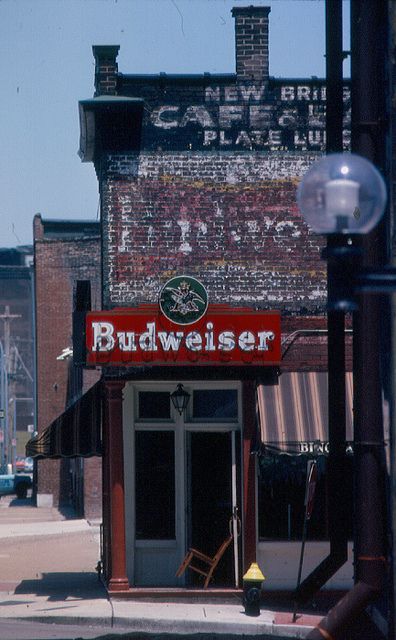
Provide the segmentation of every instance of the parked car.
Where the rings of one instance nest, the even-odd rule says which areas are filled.
[[[33,471],[33,458],[29,457],[26,457],[24,463],[24,471],[28,473],[32,473]]]
[[[27,496],[28,489],[32,487],[32,479],[30,475],[23,475],[19,473],[17,474],[6,474],[0,475],[0,497],[6,495],[16,495],[18,499],[26,498]]]
[[[25,457],[21,456],[17,456],[16,459],[15,465],[16,469],[17,472],[21,472],[25,471]]]

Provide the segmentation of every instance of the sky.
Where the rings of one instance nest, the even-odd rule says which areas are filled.
[[[92,45],[120,45],[118,67],[120,73],[235,73],[234,22],[230,12],[233,6],[262,5],[271,7],[269,19],[270,76],[294,78],[325,75],[325,41],[324,0],[0,0],[0,72],[1,84],[0,119],[0,247],[13,247],[32,243],[32,224],[34,215],[39,212],[44,219],[97,220],[99,213],[98,187],[93,164],[81,162],[77,154],[79,145],[78,100],[94,97],[94,68]],[[345,32],[348,32],[348,15],[345,15]]]

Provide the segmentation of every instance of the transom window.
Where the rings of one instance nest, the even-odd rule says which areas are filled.
[[[236,389],[202,389],[193,391],[192,406],[192,416],[194,420],[229,421],[236,421],[238,417],[238,394]]]
[[[139,391],[138,416],[140,420],[169,420],[171,416],[170,395],[168,391]]]

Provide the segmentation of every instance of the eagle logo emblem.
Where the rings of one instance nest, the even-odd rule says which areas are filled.
[[[179,276],[173,278],[166,283],[161,290],[159,302],[161,311],[166,318],[177,324],[184,325],[192,324],[198,321],[206,312],[208,304],[208,296],[205,287],[197,279],[187,276]]]

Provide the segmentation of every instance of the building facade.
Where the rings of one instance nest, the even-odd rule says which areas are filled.
[[[87,280],[91,281],[92,299],[95,306],[100,308],[100,237],[99,224],[95,222],[43,219],[39,213],[34,219],[34,258],[37,373],[37,430],[39,439],[47,428],[54,421],[88,389],[97,381],[97,373],[88,371],[84,373],[73,365],[72,338],[72,323],[76,281]],[[87,519],[101,517],[101,461],[99,457],[93,457],[85,460],[81,458],[39,459],[37,466],[37,506],[74,506],[78,514],[84,515]],[[60,457],[54,453],[54,458]]]
[[[21,246],[14,248],[0,249],[0,369],[0,385],[2,417],[0,421],[0,467],[5,472],[9,464],[15,470],[16,456],[24,456],[25,445],[34,432],[35,418],[34,395],[34,370],[33,297],[32,276],[33,250],[32,246]]]
[[[175,575],[188,549],[195,546],[211,556],[231,532],[232,540],[211,585],[220,588],[240,588],[242,575],[256,559],[267,577],[267,588],[293,588],[296,581],[302,524],[307,456],[326,453],[326,271],[320,258],[321,242],[306,226],[296,205],[296,187],[301,176],[325,149],[325,82],[321,80],[279,80],[269,77],[269,7],[241,7],[233,10],[236,28],[236,74],[130,76],[117,70],[117,46],[95,46],[95,98],[80,102],[82,161],[93,161],[98,176],[101,201],[102,269],[102,310],[86,314],[86,366],[101,368],[104,399],[103,442],[104,571],[110,593],[130,592],[137,589],[202,587],[190,571]],[[311,532],[312,545],[307,570],[326,552],[325,465],[322,460],[317,504]],[[346,587],[352,579],[349,563],[331,581],[334,587]],[[178,412],[171,401],[173,393],[181,390],[189,395],[188,407]],[[348,148],[349,89],[346,85],[344,145]],[[350,406],[352,392],[350,375],[347,387]]]

